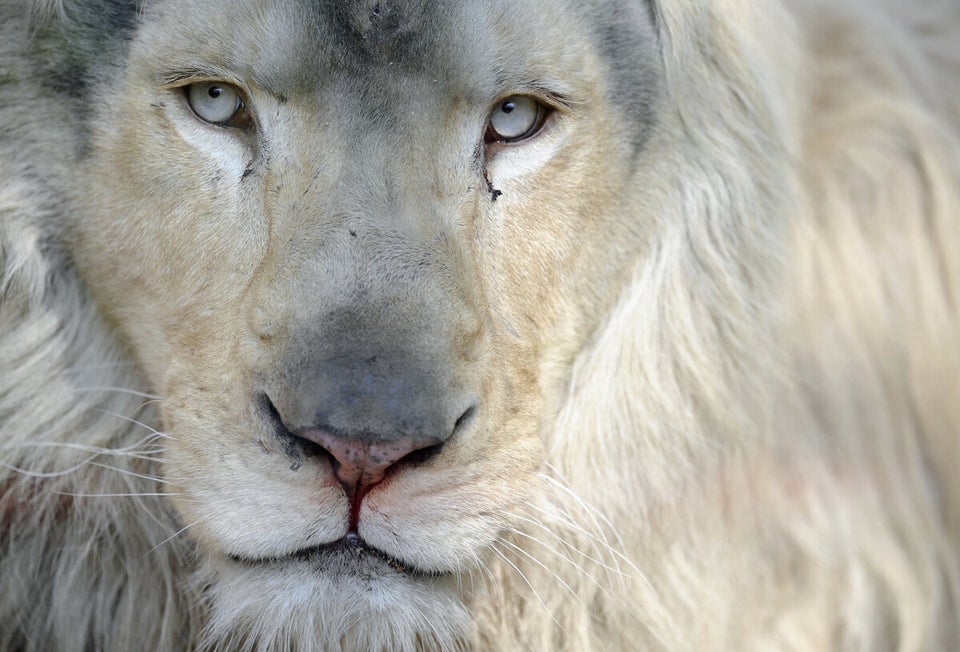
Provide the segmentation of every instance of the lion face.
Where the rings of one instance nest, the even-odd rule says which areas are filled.
[[[228,5],[168,2],[148,4],[124,70],[99,100],[85,176],[93,188],[75,222],[79,270],[132,347],[162,402],[163,425],[169,436],[163,475],[183,525],[222,577],[240,586],[256,577],[260,591],[290,592],[305,581],[358,589],[377,582],[402,599],[444,600],[446,579],[476,568],[518,507],[530,498],[568,366],[615,297],[627,263],[644,247],[646,228],[622,192],[651,123],[656,74],[652,57],[652,28],[643,14],[592,26],[599,38],[568,25],[588,18],[587,8],[544,9],[537,3],[335,3],[331,9],[290,2]],[[617,39],[638,44],[629,72],[594,44]]]

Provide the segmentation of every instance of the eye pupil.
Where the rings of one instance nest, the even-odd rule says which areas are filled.
[[[223,90],[221,87],[215,86],[211,86],[208,91],[209,96],[214,99],[219,97],[222,94]]]
[[[502,112],[508,114],[514,111],[516,107],[515,103],[511,101],[505,101],[501,106]]]

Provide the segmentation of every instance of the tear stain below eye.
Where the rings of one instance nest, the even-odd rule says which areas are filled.
[[[487,189],[491,196],[491,201],[496,201],[503,193],[494,187],[485,170],[484,177]]]

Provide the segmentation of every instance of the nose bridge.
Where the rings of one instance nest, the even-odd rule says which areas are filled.
[[[461,236],[459,206],[454,196],[430,191],[431,166],[427,164],[411,165],[411,145],[395,134],[386,136],[380,129],[362,134],[357,132],[354,147],[342,157],[341,171],[336,185],[315,200],[318,204],[312,212],[325,224],[310,266],[319,266],[323,277],[337,279],[336,287],[320,288],[322,294],[332,291],[337,295],[335,303],[378,303],[385,309],[394,309],[401,303],[420,303],[420,308],[410,319],[440,304],[448,310],[463,301],[465,270],[470,262],[458,243]]]
[[[447,105],[425,80],[417,78],[399,80],[388,76],[359,79],[337,75],[313,95],[314,109],[303,116],[317,128],[308,130],[309,136],[290,143],[312,162],[312,170],[304,170],[299,185],[288,190],[300,213],[299,220],[306,229],[322,233],[325,247],[350,234],[349,250],[362,263],[357,271],[370,272],[381,262],[402,272],[413,257],[419,266],[425,253],[433,262],[455,251],[441,249],[454,241],[463,203],[472,180],[465,177],[459,163],[464,143],[448,142],[456,131],[444,130]]]
[[[338,209],[341,214],[353,216],[372,229],[371,234],[389,234],[407,239],[411,243],[430,240],[445,227],[452,223],[452,206],[447,206],[450,199],[426,190],[434,186],[433,177],[437,172],[430,156],[417,141],[417,133],[405,133],[402,125],[396,124],[389,132],[384,125],[371,126],[370,130],[355,134],[337,193]]]
[[[412,167],[409,139],[394,119],[378,126],[370,115],[352,116],[341,124],[325,124],[291,145],[309,165],[289,166],[277,173],[270,205],[273,251],[268,263],[272,281],[263,282],[261,293],[266,301],[272,291],[289,291],[308,300],[299,305],[293,318],[308,329],[322,328],[328,313],[346,307],[379,304],[381,313],[404,313],[407,320],[422,321],[426,314],[462,308],[466,274],[461,271],[468,259],[457,249],[459,208],[446,197],[422,190],[431,174],[429,161]],[[403,306],[419,303],[419,311],[413,314]],[[327,96],[322,102],[333,103]]]
[[[297,293],[306,299],[295,318],[296,343],[290,351],[284,391],[276,393],[275,403],[289,429],[307,431],[318,428],[356,442],[370,442],[443,440],[476,398],[472,380],[472,339],[476,321],[459,270],[464,262],[454,244],[458,235],[450,232],[456,220],[440,214],[445,209],[434,196],[432,206],[407,188],[399,166],[384,161],[386,148],[367,139],[358,143],[358,148],[379,147],[381,152],[357,151],[349,158],[335,195],[316,199],[324,203],[322,225],[298,245]]]

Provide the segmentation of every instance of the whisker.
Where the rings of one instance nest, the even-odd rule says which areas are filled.
[[[88,386],[80,388],[69,388],[65,391],[75,395],[106,394],[128,395],[146,399],[145,405],[163,401],[164,397],[154,394],[130,388],[111,386]],[[0,410],[15,410],[30,402],[33,398],[26,397],[13,401],[0,403]]]
[[[108,369],[127,368],[131,368],[135,367],[136,363],[131,361],[119,361],[115,362],[107,362],[85,365],[75,365],[65,369],[63,373],[69,375],[84,373],[90,371],[96,371]]]
[[[615,567],[610,566],[600,559],[596,559],[577,547],[572,545],[566,540],[555,532],[540,519],[526,518],[521,515],[516,515],[516,519],[528,522],[542,529],[551,535],[567,548],[617,574],[622,577],[642,577],[643,573],[620,552],[613,547],[606,539],[597,536],[576,522],[557,513],[548,511],[532,503],[527,503],[527,507],[543,514],[554,524],[565,527],[570,530],[573,534],[582,536],[599,557],[604,557],[603,553],[607,553]],[[635,576],[624,572],[620,565],[620,560],[626,562],[634,572]]]
[[[139,447],[152,441],[155,437],[150,437],[134,444],[121,448],[109,448],[73,443],[64,443],[48,441],[30,442],[24,442],[0,446],[0,451],[18,451],[36,449],[53,449],[74,450],[90,454],[90,459],[100,456],[126,457],[136,459],[144,459],[150,461],[158,461],[158,456],[165,452],[165,448],[159,447],[147,449],[139,449]]]
[[[569,564],[583,575],[588,578],[600,588],[604,588],[595,577],[568,555],[538,538],[518,529],[510,529],[512,533],[538,544],[561,559]],[[622,577],[632,577],[622,572],[619,568],[614,568],[601,561],[594,558],[570,544],[543,524],[537,524],[546,532],[556,539],[570,550],[575,552],[604,570]]]
[[[582,607],[583,604],[577,592],[554,570],[550,568],[528,551],[506,539],[501,538],[500,542],[509,546],[525,557],[529,559],[544,570],[570,592]],[[577,568],[579,570],[589,577],[587,573],[581,569]]]
[[[185,494],[178,492],[146,492],[116,493],[83,493],[61,492],[57,491],[52,493],[56,495],[66,496],[76,498],[97,498],[120,497],[158,497],[179,496]]]
[[[200,519],[183,527],[168,537],[146,552],[143,556],[144,558],[158,550],[159,548],[173,540],[187,530],[201,522]]]
[[[545,602],[539,593],[524,573],[508,558],[506,554],[495,545],[491,547],[497,555],[517,573],[530,589],[535,597],[554,622],[561,630],[565,631],[564,627],[556,618],[552,611]]]
[[[492,569],[490,568],[488,564],[483,561],[477,556],[476,560],[478,563],[478,567],[482,573],[484,573],[490,582],[499,590],[499,583],[496,582],[496,579]]]
[[[163,484],[176,484],[173,480],[164,478],[157,476],[139,473],[129,470],[92,461],[88,463],[92,466],[95,466],[120,473],[125,475]]]
[[[581,508],[585,514],[589,516],[598,533],[604,532],[604,530],[600,525],[600,520],[604,523],[610,531],[616,535],[616,528],[602,511],[587,502],[571,489],[568,482],[564,480],[562,475],[557,468],[548,463],[545,466],[555,475],[551,475],[538,471],[537,476],[541,479],[549,483],[574,500],[575,504]]]
[[[80,394],[85,394],[103,392],[134,396],[154,401],[163,400],[162,396],[157,395],[129,388],[109,386],[92,386],[72,390],[73,393]]]
[[[0,451],[17,451],[27,449],[39,449],[50,448],[72,450],[76,450],[97,455],[118,452],[123,449],[111,449],[68,442],[38,441],[28,441],[19,443],[0,446]]]
[[[569,484],[563,479],[562,475],[557,468],[547,462],[547,467],[556,477],[542,473],[537,473],[538,477],[552,484],[574,500],[577,505],[589,516],[598,533],[605,538],[605,531],[611,532],[616,539],[620,549],[624,549],[625,545],[619,535],[617,528],[601,510],[586,501],[570,488]],[[606,526],[606,530],[599,525],[598,519]]]
[[[49,479],[67,476],[90,464],[96,456],[91,457],[67,468],[57,471],[43,472],[35,471],[4,462],[0,459],[0,467],[1,467],[24,476],[37,479]]]
[[[103,409],[95,409],[100,413],[117,418],[141,427],[155,435],[162,438],[174,440],[176,439],[167,433],[159,431],[148,424],[129,416]]]
[[[585,501],[561,481],[546,474],[538,473],[539,477],[561,490],[562,494],[571,498],[590,520],[595,529],[593,529],[600,543],[620,560],[627,564],[629,568],[635,572],[649,584],[642,570],[630,559],[620,551],[625,550],[626,547],[616,528],[600,510]],[[601,527],[597,517],[605,524],[615,539],[617,546],[612,546],[607,537],[605,529]],[[584,529],[583,533],[589,536],[589,532]],[[545,510],[543,513],[550,516]]]

